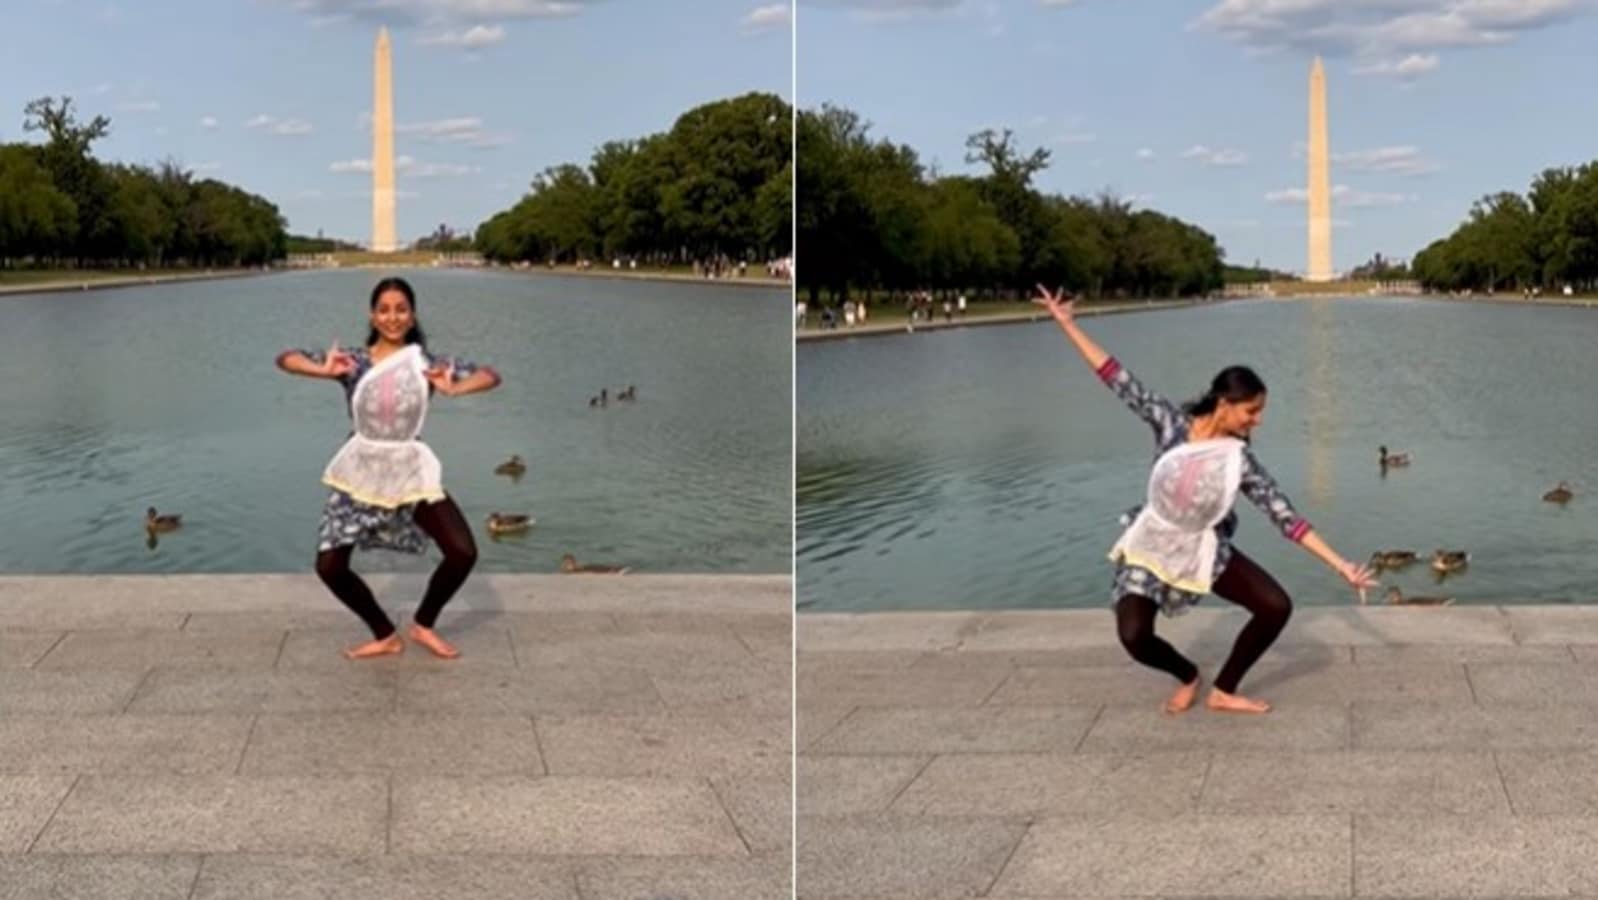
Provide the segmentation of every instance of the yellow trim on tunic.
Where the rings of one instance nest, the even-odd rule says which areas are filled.
[[[1208,594],[1213,585],[1192,580],[1171,578],[1159,564],[1152,559],[1122,549],[1118,554],[1112,554],[1110,558],[1115,561],[1122,562],[1148,570],[1168,586],[1194,594]]]
[[[335,479],[324,477],[321,482],[346,494],[353,499],[365,504],[387,509],[396,509],[402,506],[428,501],[441,501],[447,497],[442,488],[405,496],[397,501],[386,497],[380,498],[354,488]]]

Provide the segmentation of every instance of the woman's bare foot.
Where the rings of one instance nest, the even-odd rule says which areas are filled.
[[[1200,679],[1196,674],[1194,678],[1190,683],[1181,685],[1165,703],[1163,709],[1166,714],[1171,715],[1183,713],[1192,707],[1199,687]]]
[[[455,659],[460,655],[459,651],[432,630],[414,623],[409,628],[409,637],[414,641],[424,646],[436,656],[445,659]]]
[[[404,649],[404,643],[398,634],[394,633],[386,638],[374,640],[345,649],[343,652],[347,659],[354,660],[372,658],[383,656],[401,654]]]
[[[1208,696],[1206,703],[1207,708],[1216,711],[1257,714],[1267,713],[1271,708],[1268,703],[1244,697],[1240,695],[1229,694],[1214,687]]]

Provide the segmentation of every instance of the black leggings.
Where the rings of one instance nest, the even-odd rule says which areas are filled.
[[[1240,633],[1226,663],[1214,680],[1214,687],[1228,694],[1235,693],[1242,678],[1277,638],[1291,615],[1291,600],[1278,582],[1250,559],[1234,549],[1230,561],[1212,587],[1215,594],[1247,609],[1253,616]],[[1117,614],[1120,641],[1134,659],[1143,664],[1169,673],[1185,684],[1190,683],[1199,675],[1196,666],[1153,632],[1157,605],[1152,599],[1138,595],[1126,595],[1117,602]]]
[[[414,512],[415,523],[439,546],[444,558],[432,575],[422,602],[414,616],[415,623],[432,629],[444,606],[464,582],[477,561],[477,550],[470,529],[454,501],[447,497],[440,501],[419,503]],[[354,546],[344,547],[318,552],[315,566],[317,574],[332,592],[370,628],[375,638],[381,640],[393,634],[396,629],[375,599],[365,582],[350,569],[350,562]]]

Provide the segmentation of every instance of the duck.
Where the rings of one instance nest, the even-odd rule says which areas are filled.
[[[158,514],[156,508],[150,506],[147,510],[145,521],[146,530],[151,534],[162,533],[174,531],[181,527],[181,516],[174,514]]]
[[[1391,454],[1386,446],[1382,444],[1379,448],[1379,463],[1383,468],[1396,467],[1404,467],[1410,465],[1412,461],[1412,453],[1403,453]]]
[[[515,478],[519,477],[526,472],[526,466],[519,455],[512,455],[507,461],[502,463],[494,469],[495,474],[511,476]]]
[[[630,384],[624,389],[617,392],[617,399],[623,401],[632,401],[636,400],[636,386]]]
[[[487,521],[487,528],[491,535],[511,534],[525,532],[535,523],[531,516],[526,515],[501,513],[496,511],[489,514]]]
[[[1417,561],[1418,557],[1417,552],[1405,550],[1380,550],[1373,553],[1370,560],[1370,567],[1377,570],[1390,570],[1403,569]]]
[[[1573,497],[1573,493],[1566,482],[1561,481],[1556,488],[1547,492],[1543,495],[1542,499],[1547,502],[1562,504],[1566,503]]]
[[[594,574],[624,574],[630,571],[629,567],[600,564],[592,564],[580,565],[572,554],[563,554],[561,561],[561,572],[567,574],[577,574],[581,573]]]
[[[1454,597],[1422,596],[1405,597],[1398,586],[1392,586],[1387,589],[1386,598],[1389,605],[1436,606],[1448,606],[1454,604]]]
[[[1430,568],[1439,573],[1449,573],[1461,570],[1467,566],[1469,561],[1469,554],[1465,551],[1451,551],[1439,549],[1434,552]]]

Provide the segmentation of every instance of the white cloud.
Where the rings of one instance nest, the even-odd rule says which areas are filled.
[[[501,26],[476,25],[463,31],[445,31],[421,37],[418,44],[465,48],[474,50],[501,43],[505,38],[505,29]]]
[[[1406,176],[1419,176],[1431,174],[1440,170],[1442,166],[1433,160],[1423,157],[1417,147],[1407,145],[1378,147],[1366,150],[1333,152],[1329,158],[1333,168],[1348,171]],[[1304,159],[1307,154],[1307,144],[1301,141],[1294,144],[1292,153],[1295,159]]]
[[[274,0],[308,16],[313,25],[324,25],[342,21],[358,21],[368,26],[385,25],[395,28],[485,24],[492,20],[542,19],[575,16],[592,7],[598,0]]]
[[[1333,187],[1331,199],[1334,207],[1356,208],[1399,205],[1414,202],[1417,198],[1413,195],[1360,191],[1341,184]],[[1307,204],[1308,193],[1306,188],[1290,188],[1271,192],[1265,195],[1266,202],[1276,204]]]
[[[1442,167],[1435,162],[1422,157],[1417,148],[1410,146],[1390,146],[1361,151],[1331,154],[1332,165],[1352,171],[1408,175],[1426,175],[1437,171]]]
[[[1385,76],[1408,80],[1413,79],[1436,70],[1440,65],[1437,54],[1411,54],[1399,60],[1385,60],[1360,65],[1353,69],[1354,74]]]
[[[1098,138],[1095,133],[1066,133],[1057,136],[1053,139],[1053,143],[1060,145],[1072,145],[1087,144],[1096,142]]]
[[[482,167],[445,163],[423,163],[405,154],[395,158],[395,171],[397,176],[418,179],[448,177],[460,177],[480,173]],[[336,174],[369,174],[373,171],[372,161],[368,158],[337,161],[329,165],[329,171]]]
[[[750,11],[741,22],[742,28],[746,34],[760,34],[788,28],[791,20],[789,3],[775,3],[758,7]]]
[[[1267,52],[1289,48],[1373,60],[1420,51],[1507,43],[1518,33],[1552,25],[1585,14],[1594,7],[1590,0],[1218,0],[1189,26],[1230,38],[1252,49]]]
[[[261,114],[252,118],[245,123],[245,127],[252,130],[261,130],[273,135],[284,136],[297,136],[309,134],[313,131],[312,125],[307,121],[300,119],[282,119],[266,114]]]
[[[475,116],[462,116],[436,120],[396,124],[395,135],[404,135],[415,140],[431,143],[442,143],[481,149],[495,148],[512,143],[512,138],[507,134],[491,132],[485,129],[483,119]],[[357,115],[356,129],[370,133],[373,118],[368,110]]]
[[[1150,148],[1140,148],[1135,155],[1137,159],[1144,160],[1150,160],[1156,157],[1155,151]]]
[[[117,109],[120,111],[133,113],[156,112],[160,110],[160,105],[158,101],[150,100],[130,100],[118,104]]]
[[[900,22],[927,15],[955,12],[965,5],[965,0],[807,0],[807,6],[852,10],[863,20],[871,22]]]
[[[207,162],[197,163],[189,167],[194,173],[214,172],[220,170],[223,166],[218,162],[213,161]]]
[[[202,129],[209,130],[214,130],[219,128],[220,124],[217,118],[212,116],[205,116],[200,119],[199,124]]]
[[[1181,153],[1183,159],[1196,159],[1206,165],[1221,167],[1233,167],[1242,165],[1248,161],[1247,153],[1233,149],[1213,149],[1203,145],[1196,145]]]

